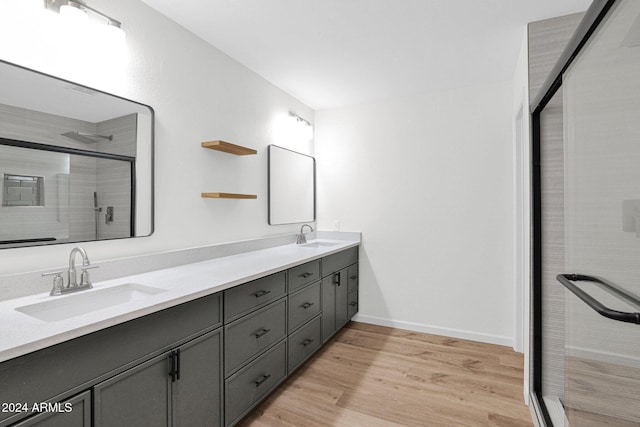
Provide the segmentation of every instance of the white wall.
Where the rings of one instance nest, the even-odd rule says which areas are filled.
[[[319,229],[331,229],[338,220],[341,230],[362,230],[363,242],[360,254],[361,299],[359,320],[509,345],[513,343],[513,257],[512,82],[508,81],[342,109],[316,112],[316,153],[318,164],[318,205]]]
[[[0,1],[0,38],[9,42],[0,44],[0,58],[150,105],[155,109],[156,189],[155,232],[151,237],[108,242],[83,243],[93,262],[133,255],[296,232],[300,225],[267,226],[267,145],[273,143],[283,145],[276,128],[277,119],[291,110],[313,122],[313,111],[219,51],[137,0],[91,0],[89,5],[123,22],[127,35],[127,49],[124,54],[110,52],[92,45],[83,46],[84,34],[77,34],[64,38],[63,34],[49,31],[35,19],[35,12],[26,11],[28,2],[42,4],[40,0]],[[0,275],[64,265],[72,245],[3,250],[0,259]],[[239,157],[200,148],[200,141],[220,139],[257,149],[257,156]],[[208,191],[256,193],[258,200],[224,200],[202,199],[199,193]],[[306,153],[313,153],[313,143],[293,148]],[[49,286],[49,281],[43,281],[43,289]]]
[[[529,95],[528,31],[525,27],[522,32],[522,43],[514,75],[512,115],[513,119],[514,163],[514,244],[513,248],[514,262],[514,327],[514,349],[524,353],[524,394],[525,402],[529,403],[530,356],[529,352],[530,342],[531,264],[531,144],[530,132]]]

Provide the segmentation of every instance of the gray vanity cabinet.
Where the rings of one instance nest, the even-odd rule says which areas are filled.
[[[0,426],[88,427],[135,426],[205,426],[234,425],[312,355],[358,311],[358,247],[352,248],[210,295],[0,363],[0,402],[40,402],[65,408],[72,405],[73,411],[0,413]]]
[[[124,426],[128,425],[177,426],[184,424],[188,420],[189,425],[217,426],[221,425],[221,400],[222,392],[221,351],[222,345],[221,330],[218,329],[148,361],[99,384],[94,387],[94,426]]]
[[[45,412],[31,417],[14,425],[14,427],[91,427],[91,395],[90,391],[86,391],[55,405],[60,405],[51,412]]]

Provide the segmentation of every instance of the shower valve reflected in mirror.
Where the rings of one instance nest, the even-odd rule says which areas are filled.
[[[0,208],[0,248],[147,236],[153,232],[153,109],[144,105],[0,61],[0,76],[6,89],[0,96],[0,177],[3,181]]]

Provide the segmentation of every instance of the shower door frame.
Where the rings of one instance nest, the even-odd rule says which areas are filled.
[[[136,198],[136,158],[129,156],[80,149],[76,148],[59,146],[5,138],[0,137],[0,145],[39,150],[67,154],[103,159],[123,161],[129,163],[131,176],[130,185],[130,228],[130,236],[126,237],[135,237],[135,228],[136,208],[135,204]],[[111,240],[109,239],[100,239],[103,240]]]
[[[532,415],[534,414],[539,425],[546,426],[554,426],[549,413],[542,397],[542,373],[543,361],[542,336],[543,332],[542,321],[542,205],[541,142],[541,115],[546,106],[561,87],[563,74],[574,60],[610,10],[618,0],[594,0],[581,21],[537,95],[530,104],[531,117],[532,165],[532,273],[531,301],[532,332],[530,340],[531,355],[530,402]]]

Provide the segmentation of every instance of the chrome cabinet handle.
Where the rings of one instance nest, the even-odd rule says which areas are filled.
[[[299,277],[306,278],[307,278],[313,275],[313,273],[307,272],[304,273],[300,275],[299,276]]]
[[[301,307],[305,309],[309,309],[308,308],[314,305],[314,303],[312,302],[307,302],[301,305]]]
[[[606,289],[621,299],[636,305],[640,305],[640,302],[637,298],[618,286],[604,279],[592,276],[577,274],[560,274],[555,277],[561,284],[584,302],[591,308],[602,316],[621,322],[640,324],[640,313],[636,312],[623,312],[611,309],[606,306],[572,282],[584,281],[588,281],[596,283],[601,287]]]
[[[305,339],[301,344],[305,347],[306,347],[311,344],[314,340],[315,339],[309,338]]]
[[[335,273],[334,272],[333,283],[338,285],[339,287],[340,285],[341,273],[339,272]]]

